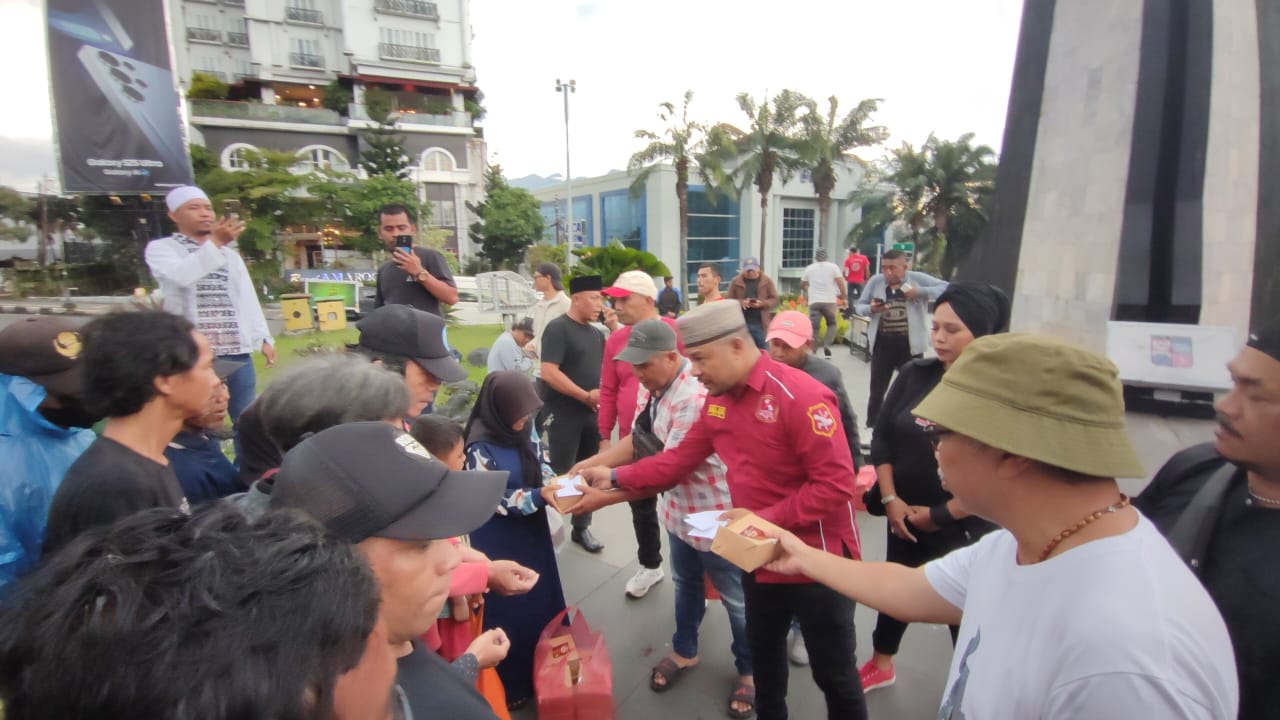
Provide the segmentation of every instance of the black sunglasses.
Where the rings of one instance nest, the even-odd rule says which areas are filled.
[[[935,425],[922,431],[935,451],[939,448],[942,438],[947,435],[953,434],[953,431],[937,425]]]

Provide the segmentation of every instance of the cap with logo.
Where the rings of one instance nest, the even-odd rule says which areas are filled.
[[[742,262],[742,270],[746,271],[751,270],[759,270],[761,267],[758,258],[754,256],[749,256]]]
[[[717,301],[702,304],[677,319],[677,328],[686,349],[694,347],[724,338],[746,327],[745,318],[739,302]]]
[[[660,319],[653,319],[643,321],[632,326],[624,349],[615,356],[615,360],[635,365],[643,364],[656,354],[662,352],[673,352],[677,350],[677,337],[674,329]]]
[[[447,343],[445,321],[436,315],[415,309],[407,305],[393,304],[378,307],[355,324],[360,332],[358,346],[364,349],[408,357],[428,372],[443,382],[450,383],[466,379],[467,373],[452,356]]]
[[[506,485],[507,471],[454,471],[438,461],[409,434],[387,422],[352,423],[331,427],[306,439],[285,454],[271,494],[271,508],[294,508],[307,512],[337,536],[354,543],[373,537],[413,541],[443,539],[471,533],[494,514]]]
[[[1097,477],[1145,477],[1144,470],[1130,441],[1125,424],[1123,391],[1116,366],[1109,359],[1055,339],[1028,334],[991,334],[972,341],[936,386],[912,412],[917,416],[992,447],[1059,468]]]
[[[812,325],[808,317],[797,311],[784,311],[774,317],[769,327],[766,339],[771,340],[777,338],[783,340],[789,347],[798,348],[813,339]]]
[[[656,285],[653,280],[648,274],[638,270],[622,272],[611,286],[602,290],[603,294],[615,298],[627,296],[634,293],[656,300],[658,293]]]
[[[39,316],[24,318],[0,331],[0,373],[24,377],[41,386],[51,393],[77,399],[83,395],[83,365],[79,360],[82,350],[79,324],[64,318]]]

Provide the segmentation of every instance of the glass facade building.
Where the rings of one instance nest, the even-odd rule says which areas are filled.
[[[600,193],[602,241],[607,244],[616,239],[625,246],[640,250],[647,250],[646,225],[646,196],[644,190],[637,197],[632,197],[629,189]]]
[[[740,258],[740,208],[737,198],[717,196],[713,203],[704,186],[691,186],[688,191],[688,250],[685,285],[689,292],[696,295],[696,275],[698,267],[705,263],[717,263],[720,267],[723,281],[722,288],[736,275]]]

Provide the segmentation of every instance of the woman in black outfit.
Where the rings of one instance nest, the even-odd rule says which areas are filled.
[[[995,526],[982,519],[965,513],[943,487],[926,423],[916,418],[911,412],[940,381],[944,373],[974,338],[1007,330],[1010,308],[1009,298],[995,286],[956,283],[949,286],[937,299],[930,336],[937,357],[910,361],[902,366],[884,401],[875,425],[869,460],[876,469],[878,482],[867,495],[868,506],[873,512],[882,507],[888,522],[886,560],[915,568],[975,541]],[[893,659],[908,624],[880,612],[873,635],[874,656],[859,669],[864,692],[891,685],[895,682]],[[958,628],[951,627],[953,642]]]

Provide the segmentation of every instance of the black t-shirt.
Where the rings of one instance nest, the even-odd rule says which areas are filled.
[[[1280,703],[1280,685],[1274,677],[1280,665],[1280,572],[1276,572],[1276,549],[1280,547],[1280,511],[1261,507],[1249,497],[1245,474],[1242,470],[1235,477],[1223,498],[1218,519],[1201,566],[1201,580],[1223,617],[1232,640],[1241,688],[1239,719],[1244,720],[1274,718]],[[1200,472],[1150,485],[1134,502],[1162,532],[1169,532],[1210,472]]]
[[[99,436],[69,468],[51,503],[43,548],[44,555],[54,552],[86,530],[111,523],[142,510],[160,507],[186,508],[187,502],[181,491],[179,482],[171,467],[156,462],[109,438]]]
[[[405,697],[415,720],[438,718],[442,720],[495,720],[496,716],[483,696],[442,658],[426,649],[421,643],[415,642],[412,652],[398,660],[397,683]]]
[[[377,290],[375,300],[375,308],[388,304],[402,304],[443,317],[439,300],[433,295],[415,278],[409,275],[392,261],[388,261],[379,268],[377,278]],[[434,249],[414,246],[412,250],[421,261],[423,268],[436,278],[456,288],[456,283],[442,254]]]
[[[601,332],[591,325],[577,322],[566,314],[558,317],[549,322],[544,331],[541,342],[541,361],[556,363],[569,379],[586,391],[598,389],[600,385],[605,339]],[[561,410],[581,408],[589,413],[589,408],[578,400],[555,391],[547,383],[545,403],[551,408]]]
[[[904,291],[900,287],[896,289],[886,289],[886,295],[885,300],[886,308],[880,315],[880,321],[878,332],[882,334],[906,334],[908,330],[908,322],[907,302]]]

